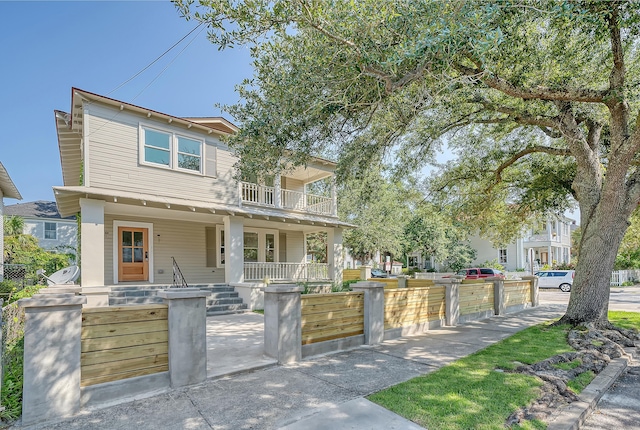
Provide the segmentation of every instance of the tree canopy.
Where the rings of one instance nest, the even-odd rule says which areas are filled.
[[[284,158],[303,164],[309,155],[334,154],[340,157],[340,176],[345,178],[394,159],[403,171],[430,161],[447,141],[461,158],[460,166],[446,166],[450,179],[439,187],[458,202],[466,220],[490,227],[500,220],[523,219],[538,210],[562,211],[571,195],[579,204],[583,234],[579,246],[580,256],[565,322],[608,325],[609,275],[630,216],[640,200],[638,108],[638,56],[639,3],[631,1],[500,0],[495,2],[460,0],[429,2],[377,0],[373,1],[201,0],[197,6],[190,0],[175,1],[183,14],[208,23],[210,40],[223,48],[238,43],[251,44],[256,76],[238,88],[240,102],[227,109],[243,126],[230,142],[240,155],[241,165],[270,170],[284,168]]]

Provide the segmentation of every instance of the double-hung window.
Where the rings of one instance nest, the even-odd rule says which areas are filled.
[[[141,152],[141,163],[144,164],[184,171],[196,172],[204,174],[203,167],[203,163],[204,141],[199,139],[182,135],[178,133],[160,130],[146,126],[140,126]]]
[[[57,237],[57,224],[52,222],[45,222],[44,225],[44,238],[47,239],[55,240]]]
[[[499,263],[502,264],[507,264],[508,262],[508,258],[507,249],[503,248],[501,249],[499,249]]]

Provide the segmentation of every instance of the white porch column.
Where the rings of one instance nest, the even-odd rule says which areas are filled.
[[[335,175],[331,177],[331,182],[330,189],[331,187],[332,208],[332,214],[333,216],[337,216],[337,193],[336,180]]]
[[[327,230],[327,244],[328,248],[327,257],[329,274],[329,278],[334,282],[340,284],[342,283],[343,259],[342,230],[341,228],[333,228]]]
[[[275,176],[274,181],[274,204],[276,208],[280,208],[281,206],[281,177],[279,173],[278,172]]]
[[[105,272],[104,237],[104,210],[105,202],[101,200],[97,200],[80,198],[81,216],[81,255],[80,259],[81,265],[81,287],[104,286]]]
[[[225,256],[225,283],[239,283],[244,282],[244,252],[243,235],[244,229],[243,222],[243,218],[238,216],[224,216]]]
[[[3,226],[4,218],[4,212],[3,193],[1,188],[0,190],[0,281],[4,280],[4,274],[3,272],[4,268],[3,263],[4,265],[4,224]]]
[[[547,251],[547,263],[548,265],[552,265],[552,259],[553,261],[552,252],[552,247],[553,246],[549,245]]]

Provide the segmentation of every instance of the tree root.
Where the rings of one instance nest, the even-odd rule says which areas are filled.
[[[543,421],[548,420],[557,408],[577,400],[578,396],[566,385],[572,380],[584,373],[590,371],[597,375],[603,370],[613,358],[617,358],[625,354],[624,347],[640,347],[640,335],[633,331],[620,328],[610,325],[597,328],[591,325],[583,325],[570,330],[568,337],[568,343],[577,351],[560,354],[534,364],[518,366],[514,372],[526,374],[538,377],[544,382],[541,388],[541,395],[529,406],[518,410],[508,417],[505,426],[510,427],[524,420],[530,420],[537,419]]]

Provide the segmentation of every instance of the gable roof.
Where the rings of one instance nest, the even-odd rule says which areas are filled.
[[[22,197],[17,188],[11,179],[8,173],[2,163],[0,161],[0,188],[3,197],[13,198],[18,200],[22,200]]]
[[[46,201],[41,200],[37,201],[21,203],[5,206],[5,215],[14,216],[19,216],[25,218],[38,218],[59,219],[63,219],[59,212],[56,203],[52,201]],[[69,216],[64,219],[74,220],[76,216]]]

